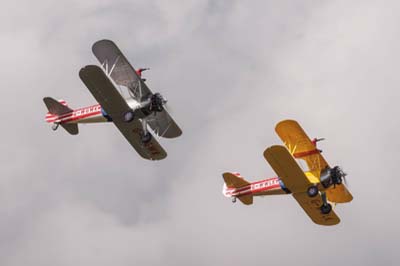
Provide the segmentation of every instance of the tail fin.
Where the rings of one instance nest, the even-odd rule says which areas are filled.
[[[224,195],[226,192],[229,188],[234,188],[236,189],[241,188],[247,186],[251,184],[242,177],[237,173],[231,173],[227,172],[223,174],[223,178],[225,182],[226,186],[226,188],[224,185]],[[249,205],[253,204],[253,195],[251,194],[247,194],[249,195],[244,195],[236,197],[244,204]]]
[[[240,188],[251,184],[247,181],[237,173],[231,173],[227,172],[223,174],[223,176],[224,180],[228,188]]]
[[[46,116],[46,121],[49,122],[54,122],[55,118],[57,119],[57,117],[73,111],[72,109],[68,107],[65,101],[63,100],[58,101],[50,97],[44,97],[43,100],[49,112]],[[78,126],[77,124],[61,124],[62,127],[69,133],[73,135],[75,135],[79,133]]]
[[[58,116],[74,111],[66,105],[65,101],[60,101],[60,102],[50,97],[44,97],[43,100],[50,114],[56,115]]]

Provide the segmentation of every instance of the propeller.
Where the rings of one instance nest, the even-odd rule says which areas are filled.
[[[339,185],[343,183],[347,186],[347,182],[346,178],[347,174],[338,166],[334,166],[330,171],[330,174],[333,185],[333,188],[336,188],[336,185]]]
[[[151,95],[150,99],[150,103],[149,107],[150,111],[155,113],[160,112],[162,112],[163,108],[167,101],[164,98],[160,93],[156,93],[152,95]]]
[[[347,172],[346,174],[340,167],[337,167],[336,170],[336,175],[340,176],[341,179],[345,186],[345,187],[349,187],[349,184],[346,177],[347,176]],[[347,194],[349,193],[347,189],[344,189],[345,193]],[[336,188],[336,184],[334,183],[333,187],[334,189]]]
[[[172,109],[171,109],[169,105],[167,105],[167,100],[159,93],[155,93],[150,97],[149,110],[152,113],[145,119],[152,124],[153,131],[159,136],[163,136],[166,132],[169,126],[170,121],[168,118],[169,116],[165,114],[164,110],[169,113],[170,113]]]
[[[343,181],[347,188],[349,185],[350,184],[348,184],[346,176],[348,176],[346,175],[348,174],[343,172],[343,176],[342,177]]]
[[[343,182],[347,187],[348,185],[348,183],[346,178],[347,174],[348,173],[345,173],[339,166],[338,168],[338,173],[340,176]]]

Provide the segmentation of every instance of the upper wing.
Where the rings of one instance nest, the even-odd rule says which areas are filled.
[[[80,69],[79,76],[105,111],[112,119],[114,123],[128,141],[143,158],[153,160],[160,160],[166,157],[167,154],[154,137],[147,143],[143,144],[141,140],[142,126],[139,120],[135,119],[130,122],[124,122],[123,117],[124,113],[131,110],[128,105],[100,67],[92,65]]]
[[[336,214],[332,209],[329,213],[330,214],[322,214],[320,208],[323,203],[321,196],[322,195],[318,195],[312,198],[309,197],[306,192],[302,192],[304,193],[294,193],[293,196],[303,209],[308,215],[312,220],[314,223],[322,225],[334,225],[339,223],[340,221],[339,217]]]
[[[329,166],[324,158],[301,127],[296,121],[292,120],[285,120],[278,123],[275,129],[277,133],[286,146],[289,150],[293,157],[298,158],[305,160],[308,166],[309,170],[319,177],[321,170]],[[353,198],[351,194],[343,184],[341,184],[330,188],[326,190],[327,196],[329,201],[339,203],[350,202]]]
[[[147,86],[137,74],[135,70],[117,46],[110,40],[101,40],[93,44],[92,49],[93,52],[96,57],[97,58],[107,74],[111,76],[111,77],[117,85],[121,85],[127,87],[132,93],[134,99],[140,102],[147,98],[148,96],[152,94],[150,90]]]
[[[268,148],[264,151],[264,156],[265,158],[274,170],[278,176],[283,182],[284,184],[292,193],[303,192],[305,191],[312,185],[301,169],[285,147],[279,145],[275,145]]]
[[[314,171],[319,172],[329,166],[321,154],[301,127],[296,121],[292,120],[285,120],[278,123],[275,129],[277,133],[288,149],[293,156],[293,157],[298,158],[304,159],[306,162],[310,171]]]
[[[285,147],[277,145],[266,149],[264,153],[264,156],[274,170],[287,188],[293,193],[293,196],[307,214],[315,223],[323,225],[333,225],[338,223],[341,221],[333,211],[328,214],[322,214],[320,208],[323,203],[321,196],[319,194],[313,198],[309,197],[306,191],[311,184],[310,182],[296,162]]]
[[[151,91],[143,81],[137,74],[135,70],[117,46],[110,40],[100,40],[93,45],[92,50],[94,54],[99,61],[106,72],[114,81],[118,85],[126,86],[130,91],[132,96],[136,101],[141,102],[148,98],[152,93]],[[157,135],[167,138],[174,138],[181,135],[182,131],[166,110],[161,111],[152,119],[148,120],[149,125]]]

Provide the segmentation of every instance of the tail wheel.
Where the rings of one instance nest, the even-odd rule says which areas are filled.
[[[314,186],[310,186],[307,190],[307,193],[309,197],[315,197],[318,193],[319,191],[317,186],[313,185]]]
[[[152,137],[152,135],[148,132],[144,134],[142,134],[141,139],[142,143],[147,143],[151,141]]]
[[[324,204],[320,207],[322,214],[329,214],[331,212],[332,208],[331,204],[327,203],[325,204]]]
[[[235,203],[236,201],[236,197],[233,197],[232,199],[232,203]]]
[[[134,121],[135,116],[133,111],[131,110],[129,111],[128,111],[123,114],[123,118],[124,122],[128,123],[132,121],[133,119]]]
[[[58,123],[54,123],[52,126],[52,130],[54,131],[58,129],[59,125]]]

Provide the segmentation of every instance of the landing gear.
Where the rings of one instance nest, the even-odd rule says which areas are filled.
[[[128,123],[132,121],[132,119],[133,121],[135,116],[133,111],[131,110],[126,112],[125,112],[123,116],[124,122]]]
[[[54,131],[58,129],[59,125],[59,123],[54,123],[52,126],[52,130]]]
[[[321,196],[323,203],[321,207],[320,208],[322,214],[329,214],[331,212],[332,208],[331,203],[330,205],[327,201],[326,192],[321,192]]]
[[[147,133],[143,133],[141,136],[141,140],[143,144],[144,142],[144,144],[150,142],[152,138],[152,136],[148,131]]]
[[[316,185],[312,185],[314,186],[310,186],[307,190],[307,193],[309,197],[315,197],[318,193],[319,191],[317,186]]]
[[[236,201],[236,197],[232,197],[232,203],[235,203]]]
[[[147,143],[151,141],[152,137],[151,133],[148,132],[147,127],[147,123],[146,119],[143,119],[142,122],[143,132],[142,130],[141,139],[142,143],[146,144]]]
[[[329,214],[331,212],[332,208],[331,204],[327,203],[326,204],[324,203],[320,208],[322,214]]]

